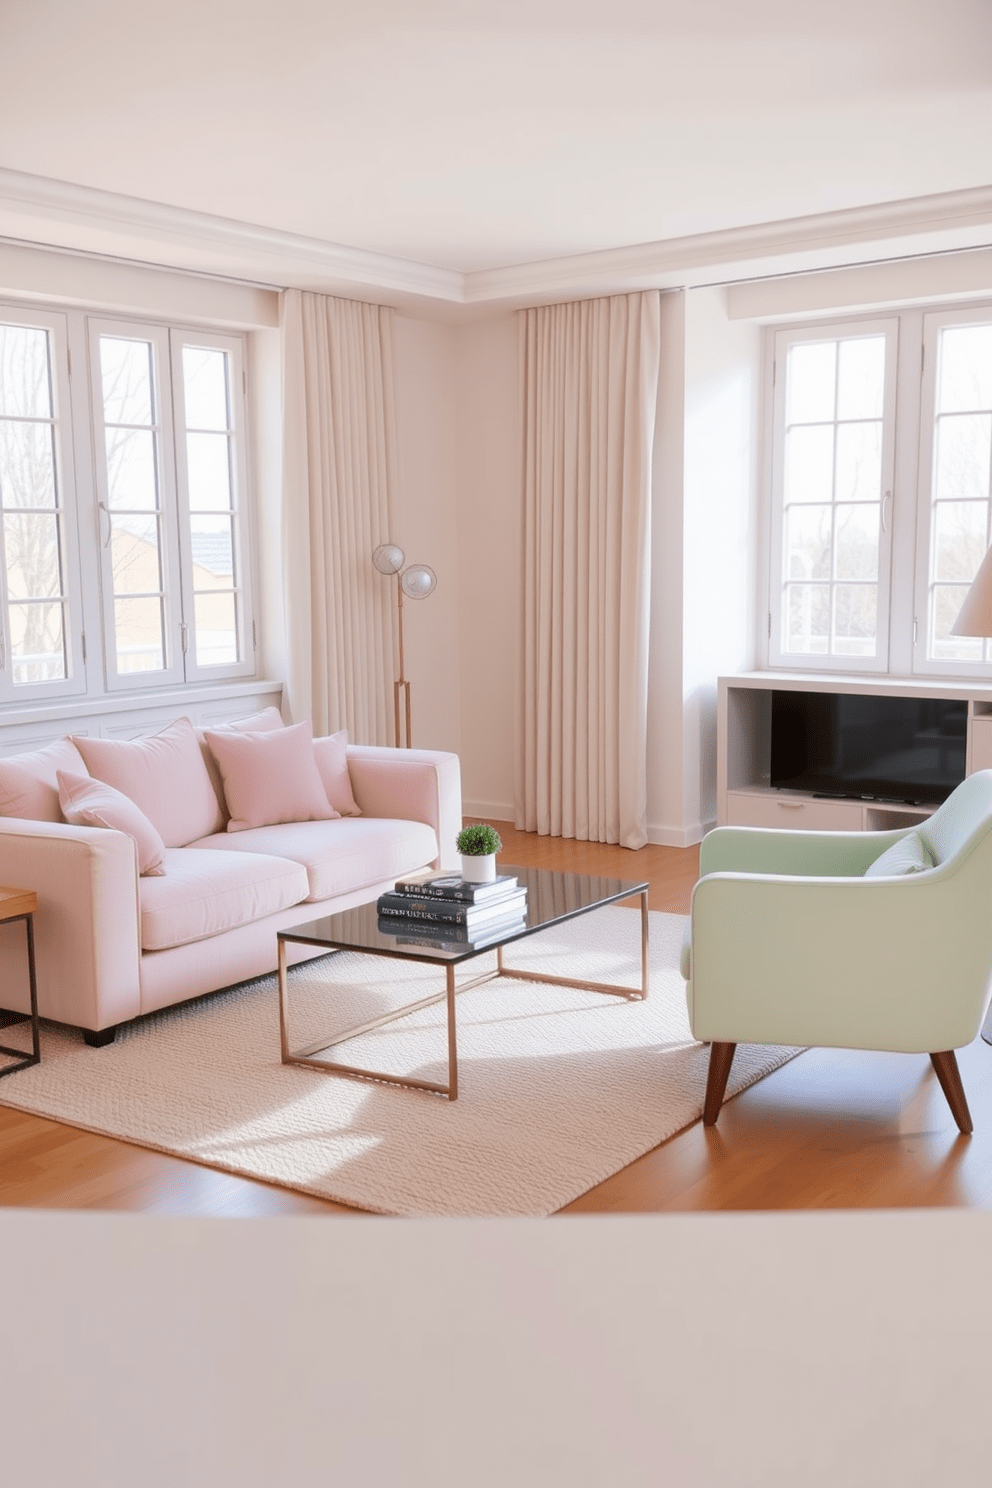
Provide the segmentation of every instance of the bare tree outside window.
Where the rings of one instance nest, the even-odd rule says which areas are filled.
[[[50,334],[43,328],[0,323],[0,498],[5,596],[4,664],[9,650],[12,681],[15,686],[61,679],[68,675],[65,614],[64,545],[56,443],[56,414],[52,383]]]

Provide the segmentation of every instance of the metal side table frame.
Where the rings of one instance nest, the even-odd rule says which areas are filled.
[[[29,1015],[32,1027],[32,1054],[26,1055],[24,1050],[0,1044],[0,1055],[11,1056],[17,1062],[0,1067],[0,1078],[40,1062],[40,1041],[33,925],[33,915],[37,908],[37,896],[36,892],[0,885],[0,924],[11,924],[23,919],[26,931],[31,1011]]]

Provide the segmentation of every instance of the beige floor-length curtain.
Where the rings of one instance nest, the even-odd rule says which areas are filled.
[[[289,289],[282,294],[281,315],[283,394],[283,540],[289,712],[294,721],[312,718],[315,735],[347,727],[354,742],[392,744],[392,684],[394,675],[393,588],[371,566],[373,548],[388,540],[396,465],[392,370],[392,311],[385,307]]]
[[[651,475],[660,354],[660,294],[655,291],[521,311],[524,483],[524,593],[522,703],[518,719],[516,824],[543,834],[641,847],[647,841],[647,700],[650,587]]]

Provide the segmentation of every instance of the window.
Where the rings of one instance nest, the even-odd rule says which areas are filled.
[[[921,608],[926,617],[925,627],[918,627],[918,665],[940,670],[984,670],[992,660],[992,646],[988,640],[951,636],[950,631],[971,582],[992,540],[992,315],[988,311],[976,318],[973,311],[926,316],[924,326],[923,438],[921,456],[922,485],[920,551],[927,556],[921,587],[925,592]]]
[[[854,669],[883,669],[887,660],[886,644],[894,435],[894,365],[897,327],[893,322],[780,334],[776,347],[776,445],[773,568],[775,589],[770,636],[776,659],[806,664],[822,659]]]
[[[29,692],[64,693],[80,689],[82,666],[79,624],[79,596],[68,557],[75,531],[65,500],[73,485],[65,432],[69,404],[64,319],[42,315],[25,321],[6,316],[0,326],[0,581],[0,698],[9,703]]]
[[[0,306],[0,511],[2,518],[0,693],[12,701],[60,692],[94,692],[244,676],[254,672],[246,499],[243,342],[236,336],[89,317],[78,311],[56,317]],[[70,384],[68,346],[89,344],[89,378],[80,369]],[[93,468],[96,484],[72,477]]]
[[[967,589],[992,539],[992,308],[935,312],[905,311],[896,317],[780,330],[772,338],[773,421],[768,663],[772,666],[968,676],[992,675],[992,644],[949,634]]]

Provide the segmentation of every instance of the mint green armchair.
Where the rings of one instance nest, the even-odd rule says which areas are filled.
[[[861,1048],[929,1054],[959,1128],[968,1133],[973,1127],[954,1052],[976,1038],[989,1002],[992,967],[992,770],[971,774],[934,813],[915,829],[874,833],[797,832],[768,829],[717,828],[704,838],[682,960],[693,1036],[712,1043],[703,1123],[716,1123],[737,1043]],[[935,866],[901,876],[862,876],[884,851],[911,831],[916,830]]]

